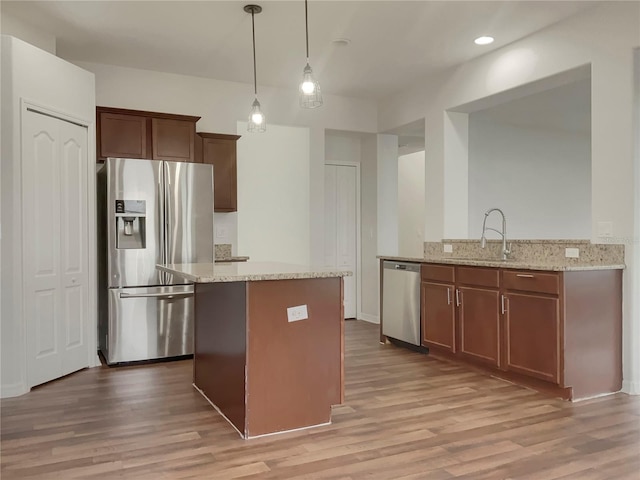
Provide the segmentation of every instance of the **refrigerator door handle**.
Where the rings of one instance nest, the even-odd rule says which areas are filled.
[[[162,175],[164,186],[164,201],[163,199],[164,207],[164,212],[165,216],[169,217],[169,203],[171,200],[169,196],[169,190],[171,187],[171,178],[169,174],[169,167],[166,162],[162,162]],[[171,251],[171,247],[169,244],[169,222],[174,223],[176,218],[165,218],[163,223],[164,227],[164,263],[169,262],[169,252]],[[165,282],[169,284],[169,274],[165,272]]]
[[[122,299],[135,298],[154,298],[167,299],[184,298],[193,297],[194,294],[191,292],[179,293],[144,293],[134,294],[120,293],[118,297]]]

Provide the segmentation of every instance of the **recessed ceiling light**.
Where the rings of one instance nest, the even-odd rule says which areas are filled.
[[[332,41],[332,42],[334,45],[344,47],[344,46],[348,46],[351,42],[351,40],[347,38],[337,38]]]
[[[491,44],[494,40],[494,38],[490,36],[483,36],[476,38],[474,41],[475,44],[480,45],[486,45]]]

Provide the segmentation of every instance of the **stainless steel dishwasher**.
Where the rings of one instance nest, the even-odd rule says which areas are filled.
[[[383,261],[383,310],[382,314],[383,334],[388,337],[419,346],[421,342],[420,335],[420,264],[414,263],[390,261]]]

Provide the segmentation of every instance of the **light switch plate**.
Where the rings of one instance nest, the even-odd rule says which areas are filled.
[[[565,257],[568,258],[579,258],[579,248],[565,248]]]
[[[293,322],[308,319],[308,315],[307,304],[303,305],[297,306],[287,308],[287,312],[288,322]]]
[[[444,243],[443,248],[444,253],[452,253],[453,251],[453,245],[451,244],[445,244]]]

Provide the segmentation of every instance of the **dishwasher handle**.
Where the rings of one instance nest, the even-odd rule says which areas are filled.
[[[406,271],[410,272],[419,273],[420,271],[420,263],[407,262],[385,261],[383,263],[383,268],[386,269],[400,271]]]

